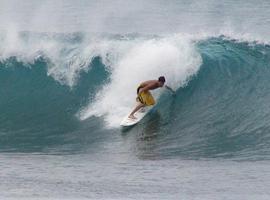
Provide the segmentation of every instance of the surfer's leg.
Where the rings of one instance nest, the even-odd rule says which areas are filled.
[[[137,119],[136,118],[134,115],[137,111],[143,107],[145,107],[145,105],[141,103],[139,103],[134,109],[129,116],[129,118],[133,119]]]

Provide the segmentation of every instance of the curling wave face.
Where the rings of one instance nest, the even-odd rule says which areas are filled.
[[[106,135],[110,132],[119,130],[118,124],[122,117],[128,113],[133,105],[138,83],[143,80],[154,79],[160,75],[166,76],[169,85],[177,91],[177,98],[172,98],[169,93],[161,90],[154,93],[159,102],[156,107],[137,128],[129,131],[136,132],[139,128],[144,134],[143,138],[153,138],[152,145],[148,146],[147,150],[140,144],[136,149],[141,156],[161,156],[214,157],[218,156],[255,157],[267,158],[270,140],[268,136],[269,124],[268,80],[269,74],[270,49],[268,45],[250,41],[245,42],[222,36],[218,37],[205,37],[201,38],[178,34],[169,36],[113,35],[90,37],[83,33],[69,34],[53,34],[22,32],[14,35],[8,35],[2,34],[0,38],[3,45],[0,49],[1,105],[0,126],[2,151],[81,151],[92,147],[93,141]],[[12,41],[16,41],[16,46]]]

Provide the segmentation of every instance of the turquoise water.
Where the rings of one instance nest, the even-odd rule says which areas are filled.
[[[0,1],[0,100],[0,183],[1,199],[269,199],[270,173],[268,168],[270,151],[270,107],[269,102],[270,50],[268,30],[269,26],[269,4],[266,0],[259,3],[224,1],[180,2],[172,1],[166,5],[161,1],[137,2],[118,1],[113,4],[103,1],[75,2],[67,1],[58,3],[33,1],[26,3]],[[152,92],[158,102],[153,110],[137,125],[128,129],[122,129],[119,125],[122,119],[134,107],[137,87],[141,81],[155,78],[164,74],[170,87],[177,91],[175,97],[163,89]],[[11,9],[16,4],[20,4],[15,13]]]
[[[101,116],[91,115],[85,119],[81,119],[80,115],[81,110],[93,104],[107,108],[111,106],[120,106],[119,99],[107,105],[99,104],[104,102],[94,97],[104,85],[111,85],[110,76],[113,76],[99,56],[94,57],[89,63],[87,71],[80,72],[75,84],[70,86],[55,80],[53,76],[48,76],[49,61],[42,56],[30,64],[18,61],[15,56],[2,61],[0,71],[1,91],[1,152],[64,152],[77,153],[91,151],[94,139],[102,138],[109,142],[109,138],[111,133],[127,136],[141,134],[143,139],[148,138],[154,141],[154,145],[149,144],[150,156],[157,154],[162,157],[179,157],[198,158],[202,157],[249,158],[253,159],[260,158],[268,159],[269,152],[268,125],[269,106],[268,99],[268,84],[270,53],[269,46],[255,43],[239,42],[219,37],[197,41],[194,45],[202,60],[199,70],[184,84],[178,88],[176,97],[172,97],[169,92],[163,91],[160,95],[157,106],[140,124],[130,130],[121,130],[119,124],[122,116],[113,116],[118,123],[108,126],[106,115],[103,111],[97,110]],[[131,89],[131,106],[126,107],[132,109],[134,93]],[[114,114],[114,110],[109,110],[107,115]],[[122,42],[115,38],[113,42]],[[107,99],[106,92],[102,98]]]

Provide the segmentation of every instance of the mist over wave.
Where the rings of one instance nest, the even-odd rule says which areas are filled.
[[[264,41],[269,41],[269,21],[270,15],[268,11],[270,7],[269,2],[264,0],[254,1],[237,1],[225,0],[221,1],[207,0],[198,1],[192,0],[187,2],[182,0],[178,1],[175,0],[168,2],[152,0],[147,1],[139,0],[135,2],[131,0],[117,0],[113,2],[109,2],[105,0],[95,1],[77,1],[75,4],[73,0],[59,1],[36,1],[32,0],[25,2],[18,0],[2,0],[0,14],[0,30],[16,32],[25,31],[38,32],[61,33],[86,32],[95,33],[125,34],[129,33],[152,34],[156,34],[160,35],[165,34],[183,33],[188,34],[207,34],[211,36],[224,34],[237,35]]]

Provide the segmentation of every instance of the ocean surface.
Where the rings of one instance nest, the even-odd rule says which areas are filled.
[[[0,199],[54,199],[128,199],[239,200],[270,200],[270,34],[270,2],[266,0],[255,1],[233,0],[174,1],[144,0],[89,1],[53,0],[39,1],[0,0]],[[143,81],[157,78],[162,75],[166,77],[166,83],[176,91],[175,97],[166,89],[159,89],[152,92],[158,103],[141,122],[133,127],[123,129],[119,124],[135,105],[136,87]]]

